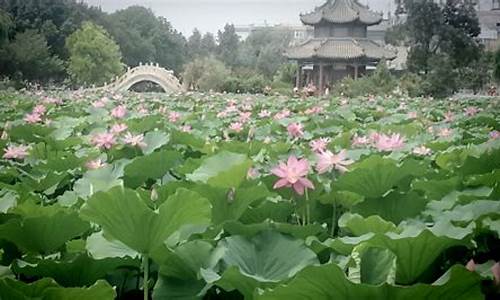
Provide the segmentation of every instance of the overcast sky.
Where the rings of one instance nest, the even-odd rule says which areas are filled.
[[[265,22],[269,24],[300,24],[299,13],[309,12],[327,0],[83,0],[90,4],[101,6],[103,10],[109,12],[137,4],[151,8],[156,14],[166,17],[176,29],[180,31],[185,35],[189,36],[195,27],[204,32],[215,32],[227,23],[232,23],[236,25],[261,24]],[[367,4],[373,9],[377,11],[385,11],[394,10],[393,0],[359,0],[360,3]]]

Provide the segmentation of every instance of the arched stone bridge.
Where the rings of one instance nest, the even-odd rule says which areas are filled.
[[[128,68],[127,72],[121,76],[116,78],[112,83],[106,84],[102,88],[110,90],[123,92],[128,90],[133,86],[138,83],[146,81],[156,83],[167,93],[174,93],[183,91],[183,87],[180,83],[178,78],[174,76],[173,71],[167,70],[161,67],[157,64],[156,65],[150,64],[142,65],[132,68]]]

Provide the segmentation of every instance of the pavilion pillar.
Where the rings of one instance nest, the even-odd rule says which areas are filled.
[[[323,87],[324,83],[324,67],[323,63],[320,63],[319,66],[319,87],[318,87],[320,95],[321,93],[322,95],[324,91]]]
[[[299,62],[298,67],[298,68],[296,76],[296,88],[300,89],[301,88],[302,80],[302,66]]]
[[[359,75],[358,64],[354,64],[354,78],[355,80],[358,79]]]

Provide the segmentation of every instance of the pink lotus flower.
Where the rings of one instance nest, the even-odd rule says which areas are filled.
[[[267,110],[262,110],[260,111],[258,116],[261,118],[266,118],[271,116],[271,113]]]
[[[290,116],[291,114],[291,112],[289,110],[285,109],[280,112],[276,113],[274,117],[275,120],[281,120]]]
[[[189,125],[185,125],[183,126],[179,129],[183,132],[190,133],[192,131],[192,127]]]
[[[87,169],[92,170],[96,170],[105,167],[107,164],[100,159],[95,159],[97,160],[92,160],[87,162],[85,165]]]
[[[25,121],[30,124],[32,124],[42,122],[41,115],[33,112],[33,113],[25,115],[24,120]]]
[[[241,123],[237,122],[233,123],[232,123],[229,128],[231,128],[229,129],[238,133],[242,131],[243,129],[243,125]]]
[[[453,131],[449,128],[443,128],[439,130],[438,135],[438,136],[442,138],[446,138],[450,137],[453,133]]]
[[[454,114],[450,111],[449,111],[445,113],[444,117],[445,117],[444,121],[448,123],[449,123],[453,122],[455,117],[454,118]]]
[[[138,147],[142,148],[147,146],[147,145],[144,141],[144,136],[143,134],[135,135],[129,132],[127,132],[124,137],[122,141],[126,144],[134,147]]]
[[[495,280],[496,285],[500,285],[500,263],[498,262],[497,262],[492,266],[491,270],[493,274]]]
[[[341,100],[340,103],[341,106],[345,106],[349,104],[348,100],[344,98],[344,99]]]
[[[259,177],[260,175],[259,171],[255,168],[249,168],[249,170],[247,172],[247,179],[255,179]]]
[[[45,114],[46,110],[46,107],[43,105],[36,105],[33,109],[33,113],[40,115],[41,115]]]
[[[222,111],[217,114],[217,118],[223,118],[227,117],[228,113],[226,111]]]
[[[347,171],[347,166],[351,165],[354,161],[347,159],[346,150],[341,150],[338,154],[334,154],[330,151],[326,151],[322,153],[316,155],[318,161],[316,167],[316,169],[320,175],[321,174],[332,171],[333,168],[343,173]]]
[[[417,112],[409,112],[408,114],[408,118],[412,119],[416,119],[418,115]]]
[[[404,138],[399,135],[401,134],[393,134],[390,136],[384,135],[386,134],[380,134],[378,138],[375,143],[375,147],[380,151],[393,151],[402,149],[404,146]]]
[[[248,122],[250,120],[252,113],[250,112],[242,112],[241,114],[240,112],[239,122],[244,123]]]
[[[129,127],[125,124],[121,123],[120,124],[116,124],[112,126],[111,130],[110,130],[112,134],[117,135],[118,135],[123,132],[127,130],[128,128]]]
[[[125,106],[121,105],[120,105],[116,107],[111,111],[111,115],[116,118],[120,118],[120,119],[125,117],[127,113],[127,110]]]
[[[495,140],[500,138],[500,131],[495,130],[491,132],[490,133],[489,135],[492,140]]]
[[[99,148],[107,149],[111,149],[116,142],[116,140],[114,134],[109,132],[104,132],[106,133],[101,133],[97,134],[91,138],[91,144]]]
[[[100,101],[96,101],[92,103],[92,106],[95,108],[101,108],[105,107],[106,103],[101,100]]]
[[[169,122],[174,123],[175,123],[179,120],[181,116],[180,113],[176,112],[170,112],[169,115],[168,120],[169,118]]]
[[[310,180],[306,178],[309,172],[309,163],[306,159],[302,159],[298,160],[295,156],[291,155],[288,159],[287,163],[281,162],[280,161],[279,165],[271,170],[271,173],[281,178],[275,183],[273,188],[276,189],[284,187],[292,187],[295,192],[300,195],[303,195],[306,188],[314,189],[314,185]]]
[[[287,128],[288,134],[293,138],[298,138],[302,137],[304,133],[302,124],[298,123],[292,123],[287,126]]]
[[[315,152],[320,153],[325,151],[330,141],[330,139],[328,138],[320,138],[315,140],[314,140],[309,143],[310,146],[312,151]]]
[[[28,152],[29,146],[21,145],[17,146],[9,145],[4,151],[3,158],[6,159],[24,159],[27,155],[28,157]]]
[[[352,146],[355,147],[360,146],[364,146],[370,143],[371,142],[370,138],[366,137],[362,137],[355,135],[353,138],[352,142]]]
[[[471,272],[475,272],[476,268],[476,265],[473,259],[472,259],[466,264],[465,268]]]
[[[465,114],[470,117],[475,116],[479,111],[480,110],[476,107],[469,107],[465,109]]]
[[[432,153],[431,149],[428,148],[422,145],[422,146],[414,148],[412,152],[416,155],[425,156],[430,155]]]

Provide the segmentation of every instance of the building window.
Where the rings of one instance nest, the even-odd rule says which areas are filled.
[[[492,2],[492,9],[500,9],[500,0],[492,0],[493,4]],[[498,27],[498,24],[497,25]]]

